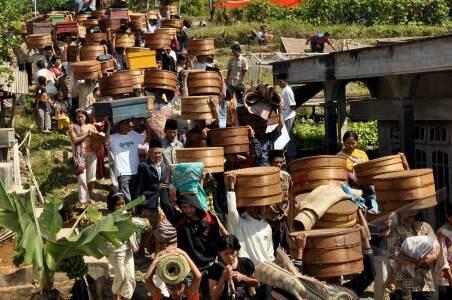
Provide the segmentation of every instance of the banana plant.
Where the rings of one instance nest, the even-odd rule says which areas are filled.
[[[54,276],[59,269],[59,265],[65,260],[75,256],[92,256],[98,258],[108,256],[110,252],[108,248],[109,244],[117,247],[123,244],[133,233],[138,228],[133,224],[131,214],[127,211],[138,205],[145,203],[145,198],[141,197],[129,203],[125,207],[106,216],[102,216],[94,207],[90,207],[90,213],[98,215],[97,221],[78,232],[74,230],[67,236],[57,238],[58,234],[62,228],[63,222],[59,210],[62,206],[62,201],[55,197],[46,197],[43,212],[38,218],[36,214],[35,205],[29,193],[28,197],[19,197],[15,194],[8,195],[0,179],[0,226],[10,229],[16,234],[15,245],[15,255],[13,260],[16,266],[24,264],[31,264],[38,271],[41,291],[41,296],[45,299],[52,293]]]

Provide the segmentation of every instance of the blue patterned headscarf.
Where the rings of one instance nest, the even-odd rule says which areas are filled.
[[[172,183],[181,194],[188,193],[193,193],[199,202],[200,206],[204,211],[208,210],[206,193],[200,183],[203,176],[204,166],[202,162],[195,162],[191,163],[182,163],[176,164],[171,166],[172,170]]]

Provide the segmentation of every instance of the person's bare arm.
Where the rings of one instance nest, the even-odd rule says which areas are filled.
[[[214,281],[216,280],[209,279],[209,287],[212,300],[219,300],[222,294],[227,280],[230,279],[233,273],[233,270],[231,265],[227,265],[224,269],[220,278],[219,281]]]
[[[182,255],[187,261],[190,267],[193,277],[192,282],[189,288],[188,289],[191,293],[195,293],[198,292],[201,282],[202,275],[201,273],[195,264],[186,252],[181,249],[177,248],[176,247],[174,251]]]
[[[233,271],[232,277],[235,281],[240,282],[244,282],[249,286],[254,287],[258,287],[260,284],[260,282],[252,276],[247,276],[238,272],[239,271]]]
[[[334,51],[337,51],[335,47],[333,45],[328,39],[326,42]]]

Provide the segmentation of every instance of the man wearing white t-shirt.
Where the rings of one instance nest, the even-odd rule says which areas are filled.
[[[281,92],[281,96],[283,100],[283,103],[281,108],[284,116],[284,122],[287,130],[290,136],[290,140],[288,144],[288,156],[292,158],[296,157],[296,151],[293,140],[292,130],[296,115],[296,103],[294,95],[292,88],[288,84],[288,78],[287,74],[282,73],[277,75],[277,83],[282,90]]]
[[[106,139],[113,157],[112,160],[114,163],[114,172],[117,179],[119,190],[120,191],[125,194],[126,198],[130,201],[134,199],[137,195],[135,195],[136,177],[138,171],[139,159],[138,149],[145,141],[145,136],[133,131],[131,131],[130,120],[125,120],[118,123],[118,132],[110,136],[110,123],[108,122]]]

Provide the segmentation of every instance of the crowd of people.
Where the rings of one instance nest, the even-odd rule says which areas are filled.
[[[112,289],[115,299],[132,299],[136,285],[134,259],[153,258],[146,276],[146,286],[152,299],[272,299],[272,286],[259,281],[254,276],[256,265],[275,260],[278,248],[290,256],[289,238],[291,209],[301,209],[304,203],[295,203],[292,178],[286,170],[287,161],[298,157],[292,134],[297,104],[295,95],[288,83],[288,74],[277,74],[277,84],[280,88],[280,101],[276,106],[278,125],[262,132],[250,124],[239,124],[248,126],[250,152],[225,155],[224,172],[255,166],[273,166],[280,169],[282,202],[269,206],[238,208],[235,194],[236,176],[231,173],[208,173],[200,163],[178,164],[176,149],[208,146],[208,130],[239,125],[237,110],[245,106],[246,83],[249,67],[247,59],[242,55],[242,46],[235,42],[231,47],[231,55],[222,83],[222,93],[217,106],[213,98],[209,100],[215,112],[215,120],[188,122],[179,118],[169,118],[165,120],[162,137],[156,136],[150,122],[142,118],[123,120],[114,124],[107,118],[100,120],[95,119],[94,103],[113,100],[102,95],[97,80],[75,80],[67,56],[68,45],[84,45],[84,39],[63,34],[56,37],[52,47],[39,50],[28,50],[25,43],[16,49],[18,64],[29,73],[29,85],[36,84],[35,102],[34,106],[37,125],[41,133],[49,133],[55,123],[58,131],[69,136],[73,151],[74,165],[79,187],[79,207],[84,209],[89,205],[96,205],[94,190],[96,181],[109,177],[112,182],[111,190],[106,200],[109,212],[120,209],[127,203],[144,195],[146,202],[134,211],[135,216],[145,219],[149,222],[139,241],[124,243],[121,247],[113,249],[109,258],[115,273]],[[359,296],[374,281],[375,299],[383,300],[387,288],[393,299],[433,299],[433,293],[438,289],[441,299],[451,299],[452,293],[452,207],[448,208],[448,222],[435,233],[428,223],[420,221],[420,210],[403,210],[377,230],[366,222],[364,215],[378,213],[378,204],[373,186],[358,186],[353,167],[369,160],[365,152],[357,149],[358,135],[348,131],[343,138],[343,149],[337,154],[346,158],[349,186],[362,189],[364,202],[360,209],[360,220],[365,270],[347,282],[334,277],[330,283],[346,288]],[[157,54],[161,69],[177,72],[177,90],[173,93],[142,89],[134,90],[134,96],[153,96],[155,110],[176,109],[180,104],[180,97],[188,95],[187,76],[192,72],[211,70],[221,71],[211,55],[190,56],[185,52],[190,24],[184,21],[184,27],[171,47],[162,47]],[[187,261],[190,275],[177,282],[163,281],[158,275],[159,259],[169,254],[178,254]],[[419,236],[430,238],[434,241],[427,256],[415,259],[403,251],[406,238]],[[116,48],[114,44],[108,46],[118,71],[127,69],[123,48]],[[325,43],[329,44],[329,33],[314,36],[308,40],[314,52],[323,52]],[[79,1],[79,11],[88,12],[96,8],[96,0]],[[162,17],[158,14],[142,32],[153,32],[159,28]],[[272,37],[263,29],[254,35],[262,45]],[[289,137],[283,147],[276,149],[275,142],[285,130]],[[144,47],[140,32],[137,32],[135,46]],[[297,299],[288,291],[278,291],[289,299]],[[127,24],[123,24],[118,32],[131,32]],[[295,260],[295,264],[303,271],[302,260]],[[414,250],[425,246],[415,244]]]

